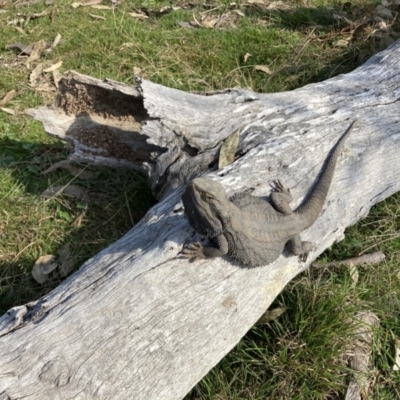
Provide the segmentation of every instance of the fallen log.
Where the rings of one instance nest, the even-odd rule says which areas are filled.
[[[332,243],[343,238],[345,228],[366,215],[371,206],[400,190],[400,133],[399,110],[400,88],[400,41],[395,43],[351,73],[289,92],[269,94],[260,94],[242,90],[233,90],[205,96],[183,92],[140,80],[136,88],[112,81],[101,81],[72,72],[61,82],[59,99],[53,107],[43,107],[27,112],[42,122],[47,132],[73,143],[72,159],[100,164],[129,166],[147,172],[153,190],[161,200],[129,233],[91,259],[53,291],[39,300],[9,310],[0,320],[0,399],[164,399],[181,399],[240,339],[259,318],[291,279],[303,270]],[[186,180],[204,173],[222,183],[230,195],[253,187],[256,197],[270,194],[272,180],[279,178],[291,190],[296,207],[312,188],[329,151],[353,119],[358,119],[358,124],[346,143],[346,150],[340,158],[323,211],[314,225],[302,234],[302,238],[313,242],[314,246],[306,263],[299,264],[298,258],[285,254],[268,266],[248,269],[226,257],[192,262],[178,257],[184,243],[197,237],[185,218],[180,199]],[[240,139],[235,162],[217,171],[219,149],[224,140],[240,127]]]

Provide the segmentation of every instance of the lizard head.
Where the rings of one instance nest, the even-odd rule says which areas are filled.
[[[229,207],[226,195],[222,185],[215,181],[205,178],[196,178],[189,183],[182,197],[185,212],[192,227],[197,231],[210,237],[221,234],[223,230],[223,225],[224,215]]]

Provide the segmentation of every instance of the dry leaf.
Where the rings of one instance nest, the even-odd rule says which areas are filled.
[[[158,13],[161,14],[166,14],[171,12],[172,10],[173,12],[173,8],[170,6],[165,6],[161,8]]]
[[[7,24],[11,26],[16,25],[20,22],[20,20],[16,18],[15,19],[8,21]]]
[[[133,70],[134,75],[136,76],[140,74],[142,70],[142,69],[138,67],[134,67]]]
[[[284,313],[287,309],[287,307],[281,307],[277,308],[274,308],[276,309],[266,311],[262,316],[257,322],[256,325],[265,324],[276,319]]]
[[[57,268],[58,264],[55,260],[55,256],[53,255],[44,255],[46,256],[42,256],[37,259],[32,270],[32,275],[35,280],[39,283],[42,284],[46,281],[48,277],[47,275],[55,269]]]
[[[59,268],[61,276],[67,276],[70,271],[72,270],[73,266],[73,259],[72,261],[69,245],[64,245],[60,252],[59,260],[60,266]]]
[[[236,9],[232,11],[240,16],[245,17],[245,14],[241,11],[237,9]]]
[[[40,58],[40,57],[46,48],[46,42],[43,40],[41,40],[35,44],[33,49],[29,57],[26,61],[25,63],[28,64]]]
[[[224,14],[223,14],[216,23],[214,27],[216,28],[220,28],[224,25],[226,25],[231,21],[231,27],[235,28],[236,27],[233,22],[230,19],[230,14],[228,13]]]
[[[350,276],[352,280],[352,282],[351,286],[354,287],[357,285],[359,279],[359,275],[357,267],[353,264],[351,263],[348,268],[349,268]]]
[[[57,34],[56,38],[54,40],[52,46],[51,44],[51,49],[53,49],[57,46],[61,39],[61,35],[59,34]]]
[[[113,10],[116,8],[112,6],[100,5],[94,5],[92,6],[91,7],[91,8],[101,10]]]
[[[38,263],[41,265],[41,269],[42,273],[47,275],[48,274],[52,272],[58,265],[55,261],[55,256],[53,255],[48,255],[40,257],[36,262],[35,265]]]
[[[23,35],[26,35],[26,32],[21,28],[17,26],[15,26],[14,29],[15,29],[20,33]]]
[[[44,69],[43,72],[52,72],[58,69],[63,63],[63,61],[59,61],[58,63],[54,64],[48,68]]]
[[[383,30],[387,28],[387,25],[385,21],[379,21],[378,24],[378,29],[382,29]]]
[[[17,93],[14,89],[12,90],[6,94],[4,98],[0,101],[0,107],[2,107],[8,103],[10,101],[17,96]]]
[[[85,2],[81,5],[86,6],[91,6],[100,4],[103,0],[90,0]]]
[[[22,7],[30,7],[34,5],[38,4],[42,2],[42,0],[30,0],[32,1],[22,2],[15,4],[16,9],[17,8]]]
[[[214,28],[218,22],[219,22],[221,18],[219,17],[207,16],[201,21],[201,25],[204,27],[209,28]]]
[[[89,198],[88,197],[86,190],[76,185],[65,185],[67,186],[59,185],[55,185],[45,190],[41,195],[43,197],[51,198],[61,194],[69,196],[74,197],[85,199]]]
[[[101,0],[90,0],[88,1],[83,3],[81,2],[76,2],[71,4],[72,7],[75,8],[81,7],[92,6],[99,4],[103,1]]]
[[[14,43],[12,44],[7,44],[5,45],[5,49],[18,49],[22,55],[23,54],[29,55],[31,54],[34,47],[34,44],[26,45],[19,43]]]
[[[139,19],[144,20],[149,18],[146,14],[142,12],[138,13],[134,12],[129,12],[131,13],[128,13],[131,17]]]
[[[106,18],[102,16],[93,14],[89,14],[89,16],[95,19],[104,20],[106,20]]]
[[[251,4],[249,5],[255,4],[259,4],[261,5],[266,4],[266,1],[262,0],[247,0],[247,4]]]
[[[244,56],[244,63],[246,63],[248,59],[251,55],[250,53],[246,53]]]
[[[218,166],[218,170],[230,164],[234,161],[236,150],[239,143],[240,129],[237,130],[230,134],[225,140],[220,149],[220,152]]]
[[[0,106],[0,110],[7,113],[11,115],[15,115],[16,114],[15,110],[7,108],[1,107]]]
[[[198,23],[199,22],[193,21],[185,22],[181,21],[176,21],[176,24],[181,27],[184,28],[198,28],[202,26]]]
[[[271,74],[273,73],[269,68],[268,66],[258,65],[254,66],[254,69],[257,70],[258,70],[270,75]]]
[[[43,71],[43,63],[42,65],[41,63],[37,65],[31,73],[30,76],[30,82],[31,86],[37,85],[36,84],[38,79],[41,75]]]
[[[177,6],[164,6],[156,13],[159,14],[166,14],[171,12],[174,11],[181,9],[181,7]]]
[[[288,9],[292,8],[292,7],[283,1],[276,1],[269,4],[268,3],[267,9]]]
[[[334,47],[347,47],[349,45],[349,41],[344,39],[341,39],[337,40],[337,41],[333,43]]]
[[[32,270],[32,275],[35,280],[36,281],[40,284],[42,284],[46,281],[48,277],[45,275],[41,273],[40,269],[35,269],[35,266]]]
[[[55,85],[58,90],[59,87],[59,82],[63,77],[63,76],[58,70],[54,70],[53,73],[53,80]]]
[[[28,16],[27,17],[28,19],[32,19],[39,18],[48,14],[48,12],[49,11],[45,10],[40,13],[35,13]]]

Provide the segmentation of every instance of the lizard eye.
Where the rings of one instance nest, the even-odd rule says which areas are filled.
[[[203,197],[205,201],[210,202],[214,201],[215,199],[216,198],[212,195],[208,193],[204,193]]]

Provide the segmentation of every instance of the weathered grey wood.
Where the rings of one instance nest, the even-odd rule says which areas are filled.
[[[238,91],[210,96],[187,94],[143,81],[138,90],[114,83],[103,83],[113,93],[127,92],[137,116],[120,117],[124,139],[155,146],[153,157],[163,159],[144,160],[154,189],[163,187],[164,199],[149,211],[140,223],[125,236],[90,260],[52,292],[35,302],[11,310],[0,319],[0,397],[35,399],[179,399],[233,347],[262,314],[287,283],[336,240],[341,240],[345,228],[366,215],[371,206],[400,189],[400,126],[399,119],[400,77],[400,43],[397,42],[352,73],[294,91],[274,94],[256,94]],[[235,128],[242,126],[240,158],[231,165],[209,175],[222,183],[230,194],[254,187],[257,196],[270,194],[270,184],[276,177],[292,188],[295,206],[300,202],[312,185],[328,152],[352,120],[357,118],[359,123],[346,143],[347,149],[339,161],[324,210],[315,224],[302,234],[303,240],[311,240],[316,244],[306,264],[299,265],[297,258],[282,256],[271,265],[248,270],[226,258],[191,263],[178,257],[184,241],[196,238],[183,215],[180,199],[184,178],[208,169],[206,161],[215,159],[220,142]],[[79,109],[71,109],[69,116],[56,109],[43,109],[29,112],[42,121],[48,133],[66,137],[78,125],[90,135],[84,115],[74,118]],[[117,124],[107,112],[109,101],[103,110],[90,118],[102,118],[101,124],[112,125],[115,133]],[[88,140],[87,160],[109,163],[112,157],[97,157]],[[90,98],[83,96],[80,108],[92,107]],[[133,157],[129,162],[139,168],[141,163]],[[81,147],[74,150],[77,158],[84,153]],[[131,125],[136,127],[131,139],[128,134]],[[162,146],[167,149],[161,155],[157,152]],[[76,75],[74,79],[92,79]],[[92,80],[93,88],[100,82]],[[196,168],[193,159],[200,162]]]

